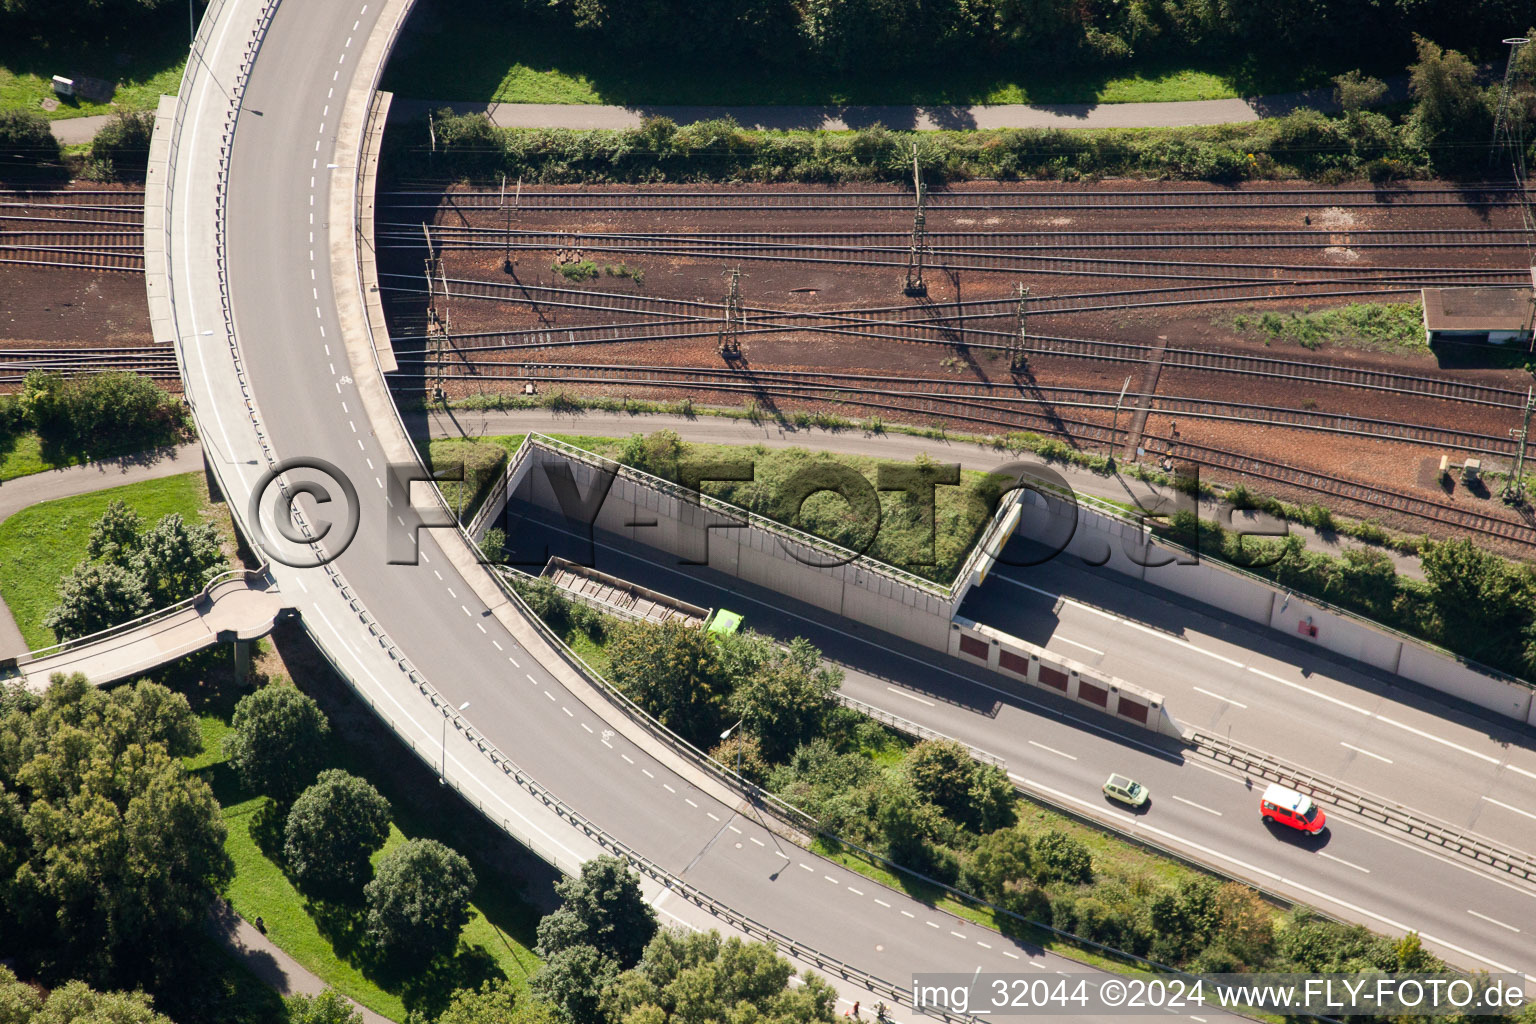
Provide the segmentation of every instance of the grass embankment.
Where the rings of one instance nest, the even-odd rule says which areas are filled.
[[[236,867],[228,902],[248,922],[261,918],[269,939],[327,984],[374,1011],[402,1023],[414,1007],[438,1013],[455,987],[477,987],[483,979],[503,975],[521,989],[540,963],[531,949],[539,912],[509,891],[500,873],[457,834],[462,816],[476,813],[456,797],[438,790],[428,768],[383,737],[361,736],[349,719],[372,714],[357,706],[340,714],[330,710],[333,732],[324,769],[340,768],[367,779],[391,801],[392,819],[388,842],[374,861],[410,838],[434,838],[459,848],[473,863],[477,878],[470,918],[453,959],[411,976],[393,973],[375,961],[364,940],[364,912],[360,907],[311,900],[296,888],[280,864],[283,823],[268,798],[244,791],[221,751],[239,691],[201,682],[195,687],[182,686],[200,720],[205,751],[187,763],[212,785],[228,829],[226,849]],[[218,676],[228,679],[227,659],[217,666]]]
[[[666,478],[675,478],[677,455],[700,462],[750,462],[755,479],[744,482],[712,481],[701,486],[705,494],[845,546],[946,586],[954,577],[991,516],[993,504],[986,473],[962,470],[959,486],[937,485],[933,519],[924,514],[922,506],[899,490],[879,491],[879,514],[825,490],[811,495],[795,508],[796,479],[832,483],[828,467],[848,467],[863,476],[873,490],[879,481],[879,466],[913,465],[870,457],[792,448],[689,443],[647,457],[646,448],[630,439],[560,435],[558,439]],[[462,458],[466,467],[489,464],[503,452],[514,452],[526,435],[431,441],[429,453],[432,466],[442,467]],[[458,503],[461,486],[474,496],[465,500],[467,520],[488,492],[488,474],[482,471],[465,484],[442,484],[450,504]]]
[[[1242,313],[1228,318],[1224,323],[1244,337],[1263,339],[1266,346],[1274,341],[1290,342],[1311,350],[1333,345],[1371,351],[1407,353],[1429,351],[1423,327],[1422,306],[1418,303],[1357,303],[1328,309],[1287,313],[1270,311]]]
[[[19,108],[39,110],[52,119],[108,114],[123,110],[153,110],[162,94],[174,95],[178,91],[188,49],[188,28],[186,7],[172,4],[157,12],[125,15],[109,27],[101,25],[30,35],[19,31],[0,34],[0,109]],[[115,91],[107,102],[54,96],[51,80],[54,74],[77,78],[95,78],[115,83]],[[51,98],[58,101],[57,109],[47,110],[42,104]]]
[[[1120,103],[1217,99],[1310,87],[1326,79],[1318,73],[1276,68],[1257,78],[1252,69],[1176,62],[1142,63],[1138,69],[1085,67],[1083,62],[1049,65],[975,55],[963,65],[907,67],[894,71],[826,74],[820,61],[805,61],[794,67],[743,59],[723,68],[678,61],[653,61],[616,53],[599,37],[566,28],[524,12],[511,14],[501,7],[490,16],[479,3],[438,4],[433,34],[406,41],[387,67],[383,87],[405,97],[507,103],[576,104],[785,105],[892,104]]]
[[[101,461],[125,456],[141,454],[137,444],[128,445],[118,452],[108,449],[94,451],[89,454],[54,452],[46,451],[43,442],[35,432],[27,431],[6,439],[0,454],[0,482],[58,469],[81,465],[93,461]]]
[[[196,472],[121,486],[29,506],[0,523],[0,597],[6,602],[30,650],[53,645],[57,638],[41,623],[57,602],[57,585],[84,558],[91,529],[113,500],[123,500],[150,523],[170,513],[180,513],[189,524],[225,515],[211,506],[203,474]]]

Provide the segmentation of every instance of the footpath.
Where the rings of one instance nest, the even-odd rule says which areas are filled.
[[[99,490],[196,471],[202,468],[201,445],[193,444],[176,448],[164,449],[23,476],[0,484],[0,523],[22,509],[41,502],[79,495]],[[0,658],[14,657],[26,652],[28,648],[8,608],[0,601]]]
[[[405,121],[448,106],[457,113],[485,112],[497,126],[522,128],[621,129],[637,128],[645,117],[664,116],[680,125],[728,117],[746,129],[855,130],[879,123],[892,130],[957,130],[1023,128],[1039,129],[1180,127],[1250,122],[1285,115],[1303,107],[1331,113],[1338,110],[1330,88],[1258,97],[1176,102],[962,105],[837,105],[791,106],[526,104],[395,99],[390,110],[391,121]],[[1392,81],[1387,103],[1406,97],[1405,82]]]

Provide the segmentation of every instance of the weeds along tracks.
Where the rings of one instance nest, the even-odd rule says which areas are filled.
[[[1266,208],[1358,207],[1519,206],[1522,198],[1516,185],[1469,185],[1462,187],[1414,188],[1237,190],[1215,189],[1131,191],[1075,189],[1071,192],[1040,188],[930,190],[927,200],[929,210],[1190,210]],[[504,209],[571,211],[819,210],[911,211],[912,193],[899,190],[827,191],[632,190],[617,192],[536,189],[468,191],[444,191],[440,187],[380,192],[379,201],[397,209]]]
[[[658,381],[713,383],[730,390],[751,389],[760,385],[812,390],[836,402],[840,396],[877,393],[890,397],[914,396],[923,400],[951,402],[974,411],[1046,409],[1109,413],[1117,406],[1119,391],[1013,383],[958,381],[952,379],[797,371],[599,364],[539,363],[510,364],[449,354],[444,366],[452,377],[505,377],[510,370],[535,381],[545,373],[560,373],[570,383],[600,385],[647,386]],[[1124,397],[1132,406],[1145,402],[1150,412],[1190,419],[1265,424],[1323,433],[1405,441],[1481,454],[1513,456],[1516,443],[1509,437],[1385,419],[1184,396],[1127,392]],[[433,357],[429,352],[396,353],[401,366],[425,366]]]
[[[890,394],[866,388],[831,389],[827,387],[760,382],[654,378],[629,382],[635,386],[703,394],[724,394],[762,403],[765,417],[776,416],[776,400],[794,400],[835,404],[920,421],[969,423],[989,429],[1025,429],[1064,437],[1076,448],[1087,442],[1101,447],[1123,437],[1125,430],[1117,430],[1112,440],[1110,428],[1096,423],[1042,411],[996,408],[946,397],[931,397],[909,393]],[[1183,459],[1387,511],[1468,530],[1524,545],[1536,544],[1536,527],[1529,523],[1491,516],[1402,491],[1306,470],[1205,445],[1157,438],[1154,447]],[[499,376],[555,386],[594,383],[612,385],[625,383],[616,380],[586,381],[582,376],[545,372],[531,376],[525,372]]]

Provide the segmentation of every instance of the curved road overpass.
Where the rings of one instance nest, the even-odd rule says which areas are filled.
[[[456,530],[423,530],[415,564],[391,564],[391,535],[407,528],[407,504],[390,487],[390,465],[419,465],[394,408],[370,339],[358,275],[354,188],[361,143],[377,76],[411,0],[328,0],[324,3],[213,0],[176,104],[161,104],[146,210],[146,275],[156,339],[176,344],[186,388],[212,468],[246,537],[294,554],[318,545],[279,545],[270,515],[248,515],[249,498],[280,459],[321,458],[355,486],[360,518],[356,537],[325,567],[273,566],[272,573],[322,651],[376,712],[457,790],[520,841],[565,872],[618,843],[649,868],[648,890],[666,921],[789,937],[805,946],[785,949],[811,964],[831,958],[855,968],[842,983],[847,993],[868,992],[872,976],[904,987],[912,972],[1080,971],[1079,967],[937,912],[783,841],[726,782],[670,748],[610,704],[508,599]],[[299,502],[316,531],[339,517],[307,500]]]
[[[947,916],[785,842],[731,788],[654,739],[606,701],[508,600],[456,530],[421,531],[417,564],[389,564],[388,531],[406,522],[399,502],[390,503],[389,465],[417,463],[382,378],[362,310],[353,227],[355,165],[377,75],[410,0],[334,0],[323,4],[217,0],[205,20],[175,108],[163,103],[157,123],[146,222],[147,282],[157,340],[176,343],[188,396],[212,467],[247,539],[276,538],[271,519],[246,513],[250,497],[279,459],[322,458],[356,486],[361,516],[355,539],[323,569],[274,565],[271,571],[323,653],[387,722],[472,803],[558,868],[570,873],[617,839],[653,866],[648,890],[666,921],[732,930],[746,914],[757,938],[772,930],[809,948],[780,947],[810,964],[829,957],[902,987],[913,971],[1072,971],[1081,967]],[[664,872],[697,888],[691,901],[655,883]],[[855,998],[871,979],[823,970]],[[302,500],[317,531],[336,506],[319,510]]]

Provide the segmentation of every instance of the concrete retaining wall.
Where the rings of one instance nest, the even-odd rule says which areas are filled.
[[[1168,713],[1162,696],[987,626],[957,615],[950,626],[948,653],[968,663],[987,666],[1006,680],[1059,695],[1118,719],[1176,739],[1184,738],[1178,725]]]
[[[1536,703],[1531,686],[1480,669],[1432,647],[1401,636],[1364,619],[1326,607],[1212,561],[1179,562],[1180,552],[1154,545],[1149,548],[1141,544],[1142,530],[1135,524],[1086,505],[1078,505],[1077,528],[1064,553],[1271,627],[1279,632],[1351,658],[1505,716],[1536,726]],[[1049,506],[1036,494],[1025,495],[1036,517]],[[1142,563],[1167,561],[1171,563],[1149,567]],[[1051,514],[1061,516],[1065,509],[1054,509]]]
[[[833,554],[795,539],[791,532],[780,533],[759,521],[737,519],[664,490],[626,472],[615,478],[592,523],[595,528],[743,580],[938,650],[947,650],[954,597],[918,586],[861,560],[835,565]],[[557,517],[563,529],[580,530],[581,520],[564,518],[546,466],[567,466],[580,496],[588,496],[602,474],[597,467],[542,446],[533,446],[514,476],[510,477],[511,497],[547,515]]]

